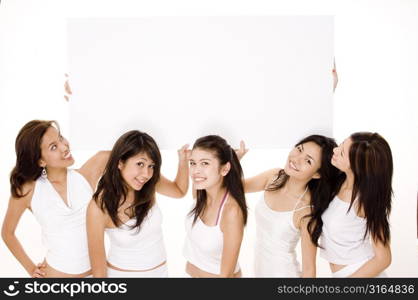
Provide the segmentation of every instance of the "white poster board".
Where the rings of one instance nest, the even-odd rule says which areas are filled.
[[[253,148],[288,148],[305,135],[313,133],[332,135],[332,112],[333,16],[245,16],[217,17],[176,17],[172,16],[125,19],[68,19],[68,45],[70,80],[73,92],[70,108],[71,140],[75,149],[110,149],[118,137],[125,132],[132,129],[142,130],[152,135],[162,149],[174,149],[186,143],[193,143],[197,137],[208,134],[219,134],[235,146],[242,138]]]

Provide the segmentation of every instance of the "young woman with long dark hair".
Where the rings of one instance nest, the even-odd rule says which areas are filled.
[[[243,172],[236,153],[224,139],[216,135],[210,135],[197,139],[190,154],[190,174],[193,184],[193,195],[196,201],[195,205],[187,217],[185,223],[187,236],[185,242],[183,253],[187,261],[186,272],[193,277],[242,277],[238,261],[239,252],[243,236],[243,232],[247,219],[247,211],[243,183]]]
[[[384,138],[377,133],[360,132],[350,135],[344,142],[334,149],[334,154],[331,161],[333,165],[343,172],[337,189],[338,193],[322,216],[323,226],[323,231],[321,239],[321,256],[329,262],[334,277],[371,277],[386,276],[384,272],[391,262],[389,216],[391,209],[393,161],[389,145]]]
[[[87,227],[90,258],[94,277],[167,277],[166,255],[162,232],[162,215],[156,201],[156,192],[174,198],[181,198],[187,193],[188,185],[187,144],[178,151],[179,157],[178,175],[173,183],[160,174],[161,162],[161,156],[158,146],[152,137],[143,132],[132,130],[122,135],[115,144],[112,150],[103,175],[89,205],[87,215]],[[110,241],[110,248],[106,258],[104,239],[105,231]]]
[[[68,141],[62,136],[57,122],[53,121],[33,120],[24,125],[17,136],[15,145],[16,153],[16,164],[10,176],[11,192],[8,209],[2,227],[2,237],[7,246],[31,277],[84,277],[89,275],[91,269],[88,253],[86,227],[86,210],[98,180],[102,173],[108,157],[108,152],[103,151],[98,153],[87,161],[80,169],[68,169],[74,162]],[[41,226],[43,241],[47,251],[43,264],[36,265],[24,249],[15,234],[16,229],[22,215],[26,209],[30,209]]]
[[[245,192],[264,192],[255,209],[256,223],[255,272],[255,277],[316,277],[316,250],[322,229],[321,215],[327,207],[332,198],[335,188],[335,180],[338,170],[330,164],[333,148],[337,145],[333,139],[319,135],[311,135],[298,142],[289,154],[284,169],[271,169],[251,178],[245,180]],[[296,245],[301,240],[302,266],[301,268],[296,255]]]

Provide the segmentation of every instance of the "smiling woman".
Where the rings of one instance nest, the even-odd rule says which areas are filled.
[[[167,277],[166,252],[162,232],[162,215],[156,200],[156,192],[175,198],[181,198],[186,194],[188,187],[188,168],[186,159],[187,145],[183,146],[179,151],[179,165],[176,180],[172,182],[160,175],[160,170],[162,161],[159,149],[153,138],[147,134],[133,129],[119,138],[113,147],[106,169],[100,181],[87,210],[87,227],[90,258],[94,277]],[[110,238],[110,248],[106,258],[104,242],[105,231]]]
[[[185,223],[187,235],[183,252],[187,261],[186,272],[193,277],[241,277],[241,272],[238,260],[244,229],[247,219],[247,208],[242,180],[243,176],[241,165],[235,152],[221,136],[210,135],[198,139],[195,143],[190,158],[190,170],[193,183],[194,197],[196,201],[195,205],[187,217]]]
[[[284,169],[274,169],[266,171],[254,177],[245,180],[245,192],[265,192],[255,208],[256,224],[255,277],[316,277],[316,247],[322,230],[321,215],[328,205],[332,197],[338,172],[330,163],[332,151],[336,144],[333,139],[319,135],[311,135],[301,140],[290,152]],[[296,246],[301,240],[302,266],[301,268],[296,256]]]
[[[85,217],[87,205],[108,158],[108,153],[100,152],[91,158],[78,170],[68,169],[74,162],[68,142],[61,134],[57,122],[49,121],[34,120],[27,123],[20,131],[16,139],[16,164],[11,174],[11,195],[7,212],[2,226],[2,237],[9,249],[26,270],[33,277],[84,277],[90,275],[90,265],[87,248],[86,221]],[[16,228],[23,213],[27,209],[31,210],[36,219],[40,223],[47,252],[43,263],[35,265],[23,248],[15,235]]]

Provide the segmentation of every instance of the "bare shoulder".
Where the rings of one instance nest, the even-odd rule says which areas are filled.
[[[243,218],[243,213],[236,199],[231,196],[229,196],[229,198],[225,204],[223,209],[222,216],[222,220],[224,220],[228,222],[228,223],[232,222],[236,222],[238,221],[242,222]]]
[[[104,218],[106,215],[106,213],[104,212],[96,201],[95,199],[91,199],[88,206],[87,210],[87,214],[91,217],[98,218]]]
[[[30,208],[31,202],[35,188],[36,184],[36,181],[29,181],[25,183],[22,186],[21,190],[23,197],[15,198],[17,197],[12,197],[12,199],[19,201],[27,207]]]

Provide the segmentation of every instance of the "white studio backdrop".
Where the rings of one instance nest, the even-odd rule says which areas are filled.
[[[86,18],[95,19],[114,18],[130,20],[139,18],[172,17],[226,17],[237,16],[258,18],[284,16],[315,16],[334,15],[334,45],[339,81],[332,103],[333,109],[332,135],[340,142],[351,133],[359,130],[378,131],[389,141],[393,152],[395,170],[393,184],[395,194],[391,216],[392,242],[392,263],[388,270],[389,277],[418,277],[418,260],[416,238],[416,217],[418,128],[416,119],[418,91],[416,83],[418,79],[418,2],[408,1],[357,0],[343,1],[326,0],[274,1],[263,0],[253,1],[166,1],[156,0],[152,2],[121,0],[116,7],[114,1],[14,0],[2,0],[0,6],[0,137],[2,142],[0,150],[0,221],[6,212],[9,193],[8,176],[14,164],[14,141],[19,129],[30,119],[58,119],[65,136],[76,137],[79,133],[73,131],[73,120],[72,106],[63,99],[63,74],[69,71],[67,36],[68,24],[76,19]],[[183,199],[158,198],[164,217],[163,229],[168,255],[170,276],[184,276],[184,261],[181,251],[184,234],[183,220],[191,204],[190,196]],[[268,168],[282,166],[288,149],[257,149],[257,144],[247,140],[250,151],[242,162],[246,175],[251,176]],[[23,215],[16,234],[28,253],[35,262],[42,261],[44,254],[39,225],[29,211]],[[255,226],[252,212],[259,195],[248,194],[250,213],[240,256],[240,261],[246,276],[251,276],[253,243]],[[27,275],[4,244],[0,241],[0,277],[26,277]],[[162,151],[163,159],[162,173],[173,179],[177,162],[175,148],[186,142],[193,142],[194,137],[190,140],[173,143],[172,147]],[[97,149],[79,149],[72,143],[77,166],[81,165]],[[318,276],[330,276],[327,263],[318,256]],[[286,131],[292,126],[278,123],[277,130]],[[236,139],[247,137],[231,134],[231,143],[236,145]],[[104,103],[87,113],[93,117]],[[294,135],[293,142],[288,141],[287,148],[301,137]],[[79,95],[75,85],[72,101]],[[119,132],[111,131],[113,135],[122,133],[125,128],[118,128]],[[107,138],[108,132],[101,130],[99,135]],[[281,110],[276,113],[281,117],[287,111]],[[295,116],[295,122],[305,122]],[[99,92],[106,86],[100,85]]]
[[[329,73],[333,66],[333,16],[231,16],[227,17],[154,17],[131,19],[68,19],[68,52],[71,83],[74,94],[70,103],[70,114],[71,140],[76,149],[94,149],[109,148],[123,132],[136,128],[151,134],[163,149],[173,149],[186,142],[190,143],[198,137],[209,134],[220,134],[229,141],[238,143],[241,138],[258,148],[290,147],[296,136],[303,136],[312,132],[332,135],[332,77]]]

